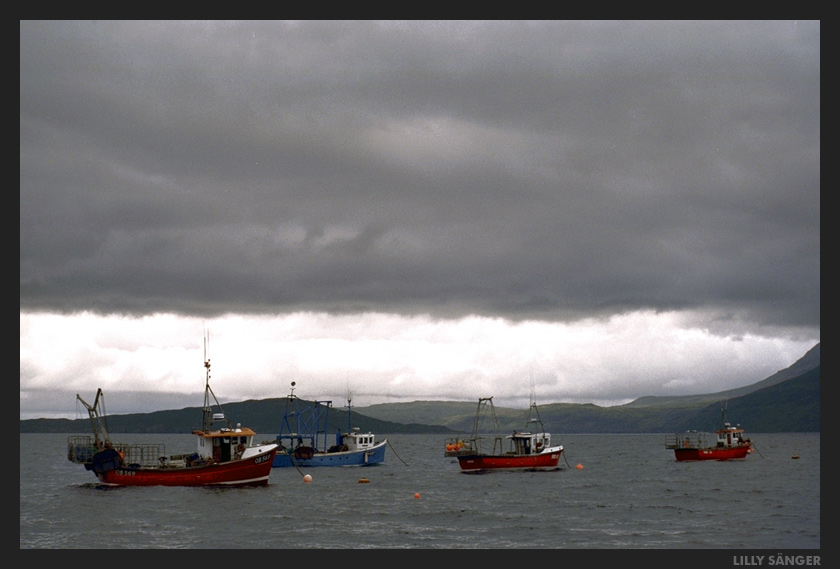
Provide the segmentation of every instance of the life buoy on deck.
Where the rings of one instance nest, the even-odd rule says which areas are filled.
[[[244,452],[245,448],[246,448],[244,444],[241,443],[236,447],[238,452]]]

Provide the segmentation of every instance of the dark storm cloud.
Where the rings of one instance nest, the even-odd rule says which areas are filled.
[[[148,313],[158,311],[205,314],[299,310],[417,312],[559,318],[647,309],[705,309],[763,325],[820,326],[820,22],[22,22],[20,26],[20,309]]]

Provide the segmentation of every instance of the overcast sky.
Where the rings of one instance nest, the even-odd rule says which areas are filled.
[[[820,23],[812,21],[330,22],[254,22],[20,21],[20,418],[77,416],[76,392],[89,401],[102,386],[112,414],[202,405],[204,334],[209,329],[214,391],[223,401],[286,396],[292,380],[303,398],[332,398],[340,406],[349,392],[355,405],[424,399],[474,400],[491,395],[498,406],[527,406],[532,387],[538,401],[619,404],[642,396],[710,393],[754,383],[791,364],[820,340]]]

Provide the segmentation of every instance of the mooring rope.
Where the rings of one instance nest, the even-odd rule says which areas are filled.
[[[388,445],[391,449],[392,451],[397,457],[404,465],[408,466],[406,462],[398,455],[391,444],[389,440],[388,441]]]

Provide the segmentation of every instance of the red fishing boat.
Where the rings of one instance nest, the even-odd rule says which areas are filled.
[[[237,424],[235,428],[226,417],[209,385],[210,361],[205,356],[206,379],[202,429],[193,431],[197,442],[196,452],[166,456],[165,445],[156,443],[131,444],[113,443],[107,431],[102,389],[98,390],[93,405],[89,405],[77,394],[77,399],[87,408],[94,436],[72,436],[68,438],[68,458],[71,462],[83,464],[87,470],[93,471],[100,483],[110,486],[200,486],[221,487],[266,486],[278,446],[274,444],[254,444],[255,431]],[[217,413],[211,405],[211,395],[219,412]],[[213,423],[223,423],[215,429]]]
[[[738,426],[732,426],[726,419],[725,409],[722,409],[722,428],[714,432],[715,438],[714,442],[709,443],[709,434],[700,432],[689,432],[672,435],[666,439],[666,448],[673,449],[677,461],[722,460],[742,459],[755,450],[749,438],[744,438],[744,430]]]
[[[563,451],[563,445],[551,446],[551,435],[545,431],[535,401],[531,403],[528,427],[522,431],[516,431],[504,437],[496,435],[484,436],[479,435],[482,416],[488,413],[492,415],[494,431],[498,433],[498,423],[491,398],[479,398],[472,434],[469,438],[447,440],[445,456],[456,457],[462,472],[475,473],[496,470],[558,470],[559,460]],[[539,427],[532,430],[531,425]]]

